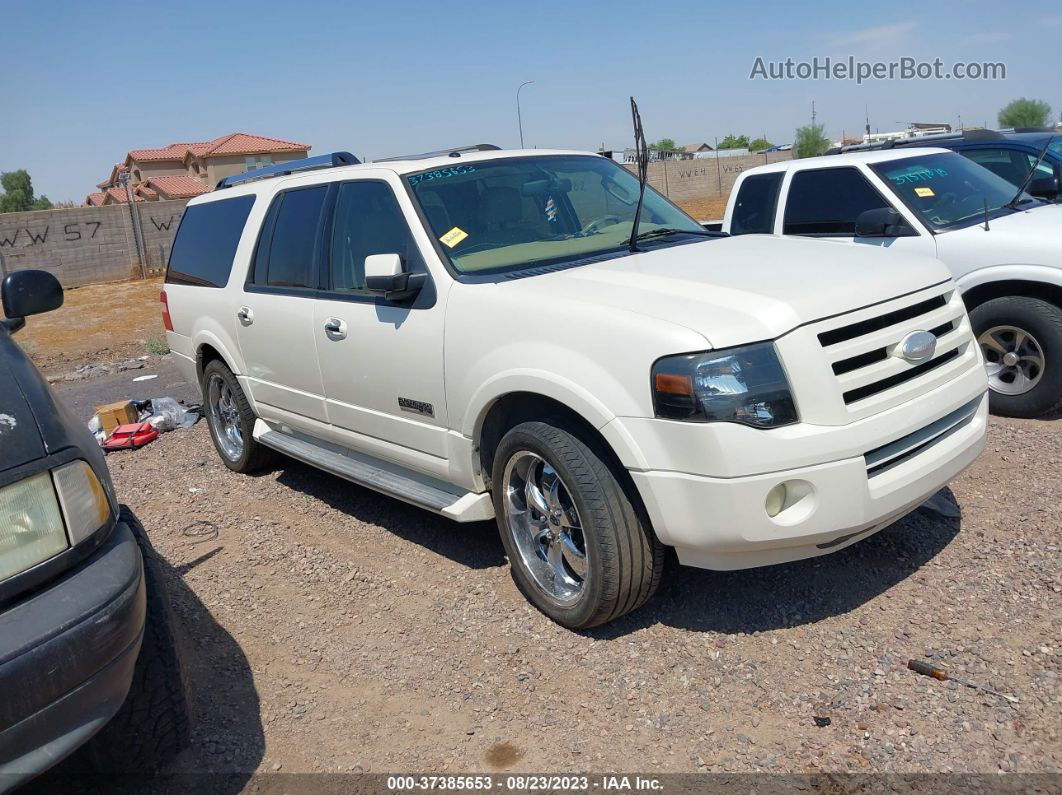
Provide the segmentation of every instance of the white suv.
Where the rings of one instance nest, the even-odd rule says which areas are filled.
[[[985,445],[987,376],[962,303],[946,268],[935,259],[775,238],[714,236],[653,190],[646,188],[637,241],[631,245],[640,185],[628,171],[599,156],[567,151],[502,151],[482,146],[360,165],[347,155],[325,156],[222,182],[218,190],[190,201],[174,244],[162,299],[169,343],[186,376],[201,383],[214,443],[227,466],[242,473],[262,466],[274,450],[460,522],[496,519],[518,586],[535,606],[566,627],[583,628],[609,621],[644,604],[660,583],[667,545],[683,564],[720,570],[753,567],[824,554],[857,542],[915,508],[970,464]]]

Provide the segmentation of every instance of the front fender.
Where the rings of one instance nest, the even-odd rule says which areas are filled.
[[[988,266],[971,271],[956,278],[956,282],[961,294],[965,293],[974,288],[988,283],[1004,281],[1016,281],[1039,282],[1062,288],[1062,268],[1039,265],[1014,263]]]

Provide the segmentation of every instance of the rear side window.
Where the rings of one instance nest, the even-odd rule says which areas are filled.
[[[327,184],[313,187],[287,191],[280,194],[270,212],[256,256],[254,282],[259,285],[290,288],[317,288],[316,247],[322,210],[328,188]]]
[[[891,206],[856,168],[840,168],[800,171],[794,175],[790,184],[785,210],[783,233],[789,235],[828,235],[843,236],[854,235],[856,216],[867,210]]]
[[[248,195],[194,205],[186,208],[171,250],[165,282],[210,287],[223,287],[227,283],[231,270],[234,256],[248,216],[256,197]]]
[[[783,172],[776,172],[747,177],[742,183],[731,219],[730,235],[755,234],[770,234],[773,230],[773,223]]]

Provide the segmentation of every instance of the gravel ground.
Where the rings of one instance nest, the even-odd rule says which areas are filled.
[[[186,636],[195,701],[194,746],[179,759],[174,771],[487,771],[1058,772],[1062,766],[1060,691],[1062,573],[1060,566],[1062,423],[992,419],[988,451],[950,489],[963,517],[951,520],[923,509],[851,548],[809,562],[723,574],[676,567],[661,593],[643,610],[604,628],[578,635],[557,627],[528,605],[513,586],[494,524],[457,525],[290,461],[257,478],[232,474],[217,460],[205,423],[165,436],[142,450],[107,457],[120,495],[140,516],[156,547],[168,560],[175,601]],[[1019,697],[1019,704],[905,670],[908,658],[925,658],[954,673]]]

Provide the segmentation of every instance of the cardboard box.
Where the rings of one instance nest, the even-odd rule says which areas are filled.
[[[96,407],[95,412],[105,433],[109,436],[117,426],[127,424],[136,423],[138,419],[138,414],[132,401],[120,401]]]

